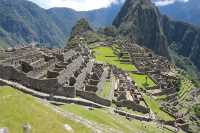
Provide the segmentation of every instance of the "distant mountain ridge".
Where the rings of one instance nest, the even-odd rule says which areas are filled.
[[[0,3],[0,47],[6,47],[20,45],[24,43],[25,44],[32,42],[39,42],[51,47],[61,47],[65,45],[68,36],[70,35],[71,29],[80,18],[85,18],[90,22],[93,27],[103,27],[111,25],[113,19],[120,9],[121,5],[114,4],[109,7],[91,11],[83,12],[78,12],[68,8],[54,8],[47,10],[41,8],[35,4],[26,0],[1,0]]]
[[[190,0],[187,2],[176,2],[172,4],[164,6],[160,6],[159,8],[162,13],[168,16],[174,20],[183,21],[188,23],[193,24],[197,26],[200,26],[200,1],[198,0]]]

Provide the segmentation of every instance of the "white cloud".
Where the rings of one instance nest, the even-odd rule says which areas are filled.
[[[86,11],[96,9],[107,7],[114,3],[115,4],[119,3],[120,2],[124,2],[124,0],[28,0],[36,3],[39,5],[44,8],[49,9],[47,8],[58,7],[66,7],[74,9],[80,11]]]
[[[172,4],[176,2],[187,2],[190,0],[153,0],[156,6],[164,6]]]

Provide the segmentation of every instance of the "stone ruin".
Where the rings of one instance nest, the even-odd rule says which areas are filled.
[[[0,51],[0,78],[6,80],[16,82],[29,88],[37,91],[49,94],[51,96],[61,96],[73,98],[77,96],[106,106],[111,106],[112,101],[101,97],[97,95],[98,91],[103,89],[103,86],[106,80],[111,78],[111,73],[117,78],[117,86],[112,88],[114,88],[113,101],[118,107],[126,107],[135,111],[145,113],[150,113],[150,109],[141,102],[145,102],[134,81],[129,77],[127,73],[113,66],[108,66],[94,61],[91,56],[91,52],[87,46],[87,45],[82,44],[77,47],[60,49],[38,48],[39,47],[29,46],[18,48],[14,48]],[[174,72],[175,67],[169,63],[167,59],[163,57],[155,55],[152,51],[131,43],[124,42],[120,45],[122,50],[123,55],[128,55],[126,59],[119,59],[124,63],[131,63],[135,65],[140,73],[147,74],[156,84],[156,86],[151,88],[147,88],[148,92],[153,96],[158,96],[167,95],[167,102],[163,102],[163,110],[171,114],[178,113],[178,109],[174,108],[178,103],[177,98],[177,86],[178,80]]]
[[[70,49],[60,49],[38,48],[33,46],[29,46],[20,48],[15,48],[4,51],[0,53],[0,78],[6,80],[16,82],[24,86],[40,92],[46,93],[52,96],[61,96],[74,98],[77,96],[79,96],[95,102],[100,103],[104,105],[110,105],[112,101],[105,100],[97,96],[95,92],[103,87],[102,85],[108,75],[108,70],[104,69],[104,65],[96,63],[90,57],[90,52],[86,45],[79,45],[78,47]]]
[[[178,120],[182,119],[178,116],[182,116],[176,107],[179,104],[178,99],[178,89],[180,82],[180,81],[177,77],[176,73],[176,69],[174,65],[169,62],[167,58],[154,54],[151,50],[144,48],[136,44],[126,42],[122,42],[121,46],[123,50],[128,52],[131,57],[131,62],[135,65],[139,72],[143,74],[147,74],[156,84],[156,86],[148,88],[146,88],[149,95],[154,97],[159,96],[165,95],[167,96],[164,101],[163,100],[161,104],[162,110],[172,115]],[[184,123],[184,121],[181,122]]]
[[[143,98],[141,93],[138,90],[137,86],[135,86],[135,82],[127,75],[129,74],[125,72],[120,70],[115,67],[113,67],[113,73],[117,79],[117,87],[114,91],[114,97],[116,97],[116,101],[113,102],[119,107],[126,107],[133,110],[134,111],[136,111],[144,113],[150,113],[150,109],[149,108],[145,106],[140,104],[142,102],[146,103],[145,102]]]

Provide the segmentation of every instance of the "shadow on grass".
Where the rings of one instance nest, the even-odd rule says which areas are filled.
[[[115,56],[104,56],[107,57],[117,57]]]

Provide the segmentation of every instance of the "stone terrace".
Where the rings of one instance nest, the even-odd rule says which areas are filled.
[[[146,74],[158,85],[152,88],[146,88],[148,93],[153,96],[156,97],[162,96],[166,96],[166,97],[162,103],[162,105],[163,109],[171,114],[175,114],[179,112],[178,111],[175,106],[178,104],[177,95],[177,90],[179,82],[179,79],[176,78],[175,66],[169,63],[168,59],[167,58],[156,55],[150,50],[139,46],[139,45],[126,42],[122,43],[122,48],[126,51],[128,51],[130,56],[131,56],[132,63],[136,66],[140,73]]]
[[[97,96],[95,92],[99,89],[102,89],[104,81],[108,75],[108,70],[104,69],[104,65],[95,63],[90,57],[89,51],[86,45],[78,45],[80,46],[75,48],[69,49],[57,49],[39,48],[32,46],[19,48],[15,48],[4,50],[0,53],[0,78],[16,82],[33,89],[39,91],[50,94],[52,97],[56,95],[68,97],[76,97],[77,95],[92,101],[106,105],[110,106],[110,101],[107,101]]]

